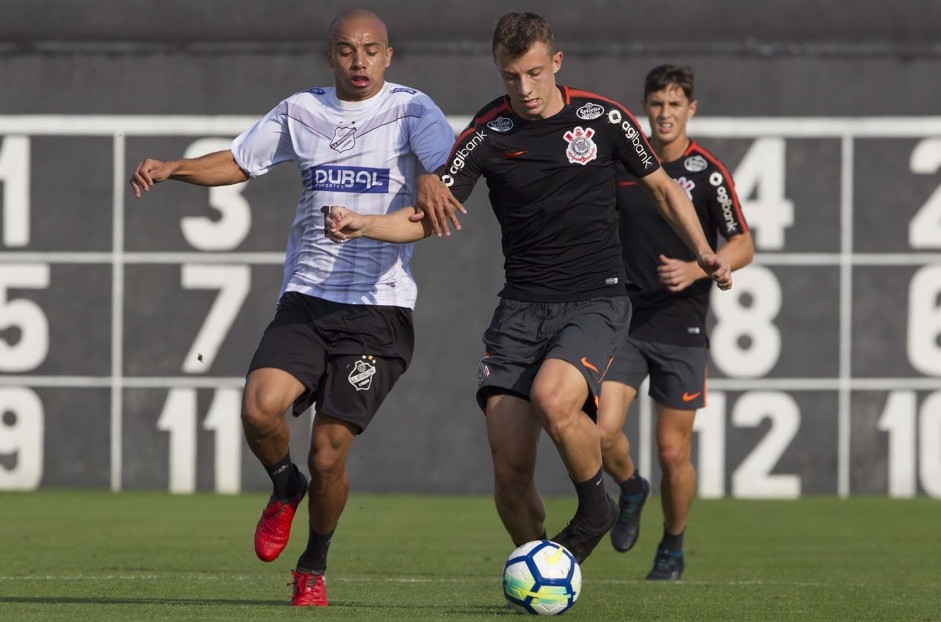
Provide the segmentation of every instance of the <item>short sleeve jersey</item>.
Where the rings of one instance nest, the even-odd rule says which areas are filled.
[[[685,346],[698,346],[707,344],[705,325],[710,293],[713,287],[711,279],[701,279],[679,292],[670,292],[658,278],[659,255],[691,262],[697,258],[673,231],[662,216],[654,203],[631,176],[622,171],[617,182],[617,197],[621,238],[628,277],[640,286],[641,291],[631,293],[633,312],[630,330],[631,337],[654,342]],[[686,191],[696,211],[707,240],[712,248],[716,248],[719,235],[727,239],[749,231],[731,175],[718,159],[693,140],[680,159],[663,163],[664,170]]]
[[[627,288],[618,235],[615,202],[616,163],[640,178],[660,168],[659,162],[632,114],[618,103],[595,94],[560,86],[565,107],[558,113],[546,119],[526,120],[514,113],[507,97],[498,98],[479,111],[457,140],[446,164],[438,172],[459,202],[467,199],[480,176],[486,179],[491,204],[501,228],[506,283],[499,295],[506,298],[538,302],[559,302],[585,300],[601,296],[626,295]]]
[[[435,170],[444,162],[454,141],[454,133],[443,114],[428,96],[416,90],[387,82],[375,96],[360,102],[339,101],[334,88],[313,88],[285,99],[232,143],[231,149],[238,165],[252,177],[262,175],[278,164],[291,161],[301,170],[303,183],[296,214],[289,233],[281,292],[294,291],[340,303],[382,305],[414,308],[418,290],[408,264],[414,248],[413,244],[392,244],[361,238],[336,245],[325,234],[325,217],[321,206],[342,205],[363,214],[380,215],[414,204],[417,175]]]

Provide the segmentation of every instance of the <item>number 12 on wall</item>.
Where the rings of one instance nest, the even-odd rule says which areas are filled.
[[[768,419],[771,424],[769,430],[731,473],[731,496],[737,498],[797,498],[801,495],[802,483],[798,474],[772,474],[773,470],[796,436],[801,424],[800,410],[794,399],[786,393],[770,391],[753,391],[741,395],[735,403],[729,420],[731,425],[741,428],[756,428]],[[719,498],[725,496],[726,450],[726,393],[710,391],[707,406],[697,413],[693,430],[698,436],[697,452],[698,494],[704,498]]]

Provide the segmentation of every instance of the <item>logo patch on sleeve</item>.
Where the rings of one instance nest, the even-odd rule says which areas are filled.
[[[492,120],[487,123],[487,127],[494,131],[503,133],[512,129],[514,124],[511,119],[504,117],[499,117]]]
[[[583,120],[593,120],[600,117],[604,114],[604,108],[601,106],[592,102],[588,102],[576,111],[576,115]]]
[[[708,165],[706,159],[699,155],[688,157],[684,162],[684,167],[691,172],[699,172],[705,170]]]

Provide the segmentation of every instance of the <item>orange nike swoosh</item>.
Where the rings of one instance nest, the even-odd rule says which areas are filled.
[[[510,159],[517,158],[523,155],[529,151],[527,150],[522,150],[520,151],[514,151],[516,152],[506,151],[505,153],[505,157]]]
[[[598,368],[593,365],[588,361],[586,357],[582,356],[584,357],[581,357],[580,362],[587,368],[593,371],[597,374],[599,372]]]
[[[697,392],[693,394],[689,394],[689,393],[684,391],[683,396],[682,394],[682,399],[684,402],[688,402],[693,400],[697,398],[697,397],[701,395],[701,392]]]

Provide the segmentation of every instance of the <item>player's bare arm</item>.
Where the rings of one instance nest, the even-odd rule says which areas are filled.
[[[640,179],[642,186],[658,207],[660,212],[674,231],[695,254],[700,268],[714,280],[720,289],[727,290],[732,286],[731,268],[727,260],[718,255],[709,247],[695,211],[687,195],[662,169],[658,170]]]
[[[364,237],[390,243],[411,243],[429,236],[434,232],[427,219],[411,220],[417,213],[416,208],[409,206],[384,215],[363,215],[342,206],[331,206],[326,219],[326,232],[332,241],[339,243],[355,238]]]
[[[249,179],[249,175],[240,168],[230,150],[222,150],[198,158],[167,161],[148,159],[140,162],[129,182],[136,197],[140,199],[143,192],[147,192],[156,184],[169,179],[205,186],[221,186],[243,182]]]
[[[450,236],[449,219],[456,230],[460,230],[461,226],[456,212],[466,213],[466,209],[453,195],[437,175],[429,173],[419,176],[417,181],[416,204],[417,211],[409,218],[414,222],[424,219],[429,222],[432,230],[436,236]]]
[[[693,284],[697,280],[709,277],[695,261],[686,261],[668,257],[662,254],[659,257],[658,275],[661,281],[669,291],[676,292],[681,291]],[[716,253],[728,262],[733,272],[751,263],[754,255],[754,243],[750,232],[746,231],[729,239]]]

